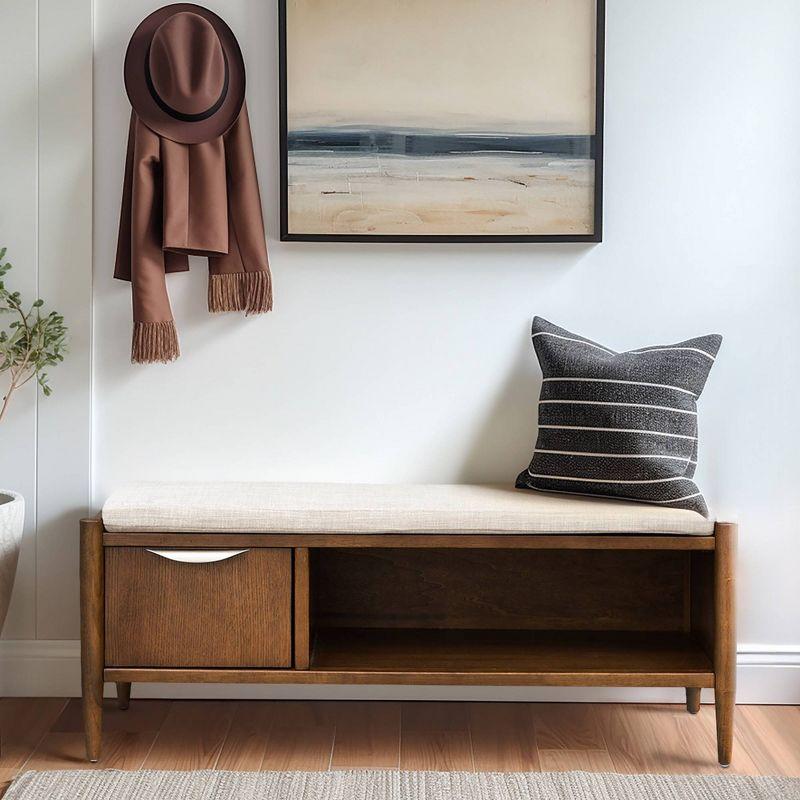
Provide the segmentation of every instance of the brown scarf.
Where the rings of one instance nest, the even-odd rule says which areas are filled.
[[[188,255],[207,256],[209,265],[208,308],[210,312],[244,311],[248,315],[272,310],[272,290],[258,185],[247,110],[244,104],[236,122],[225,135],[200,144],[184,145],[157,135],[132,112],[129,136],[114,278],[132,282],[134,325],[131,358],[134,363],[169,362],[179,357],[178,338],[166,288],[165,274],[189,270]]]

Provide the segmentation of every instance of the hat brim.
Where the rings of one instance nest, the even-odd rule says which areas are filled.
[[[211,140],[227,132],[239,116],[245,95],[245,69],[241,50],[233,33],[226,23],[212,11],[193,3],[176,3],[158,9],[143,20],[133,33],[127,49],[124,66],[124,78],[126,90],[132,107],[143,123],[161,136],[183,144],[195,144]],[[227,93],[219,109],[207,119],[187,122],[173,117],[159,106],[147,86],[146,65],[150,45],[155,32],[164,21],[176,13],[189,11],[203,17],[214,27],[226,57],[229,73]]]

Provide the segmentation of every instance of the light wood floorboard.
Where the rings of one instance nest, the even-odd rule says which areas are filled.
[[[42,740],[50,730],[69,701],[62,699],[29,699],[9,698],[0,700],[0,796],[13,778],[23,769]]]
[[[406,702],[402,704],[401,727],[400,768],[408,770],[469,771],[474,769],[471,742],[469,705],[460,703],[452,704],[445,702]]]
[[[119,711],[113,701],[106,702],[102,760],[93,766],[85,762],[79,700],[0,698],[0,796],[14,776],[27,769],[144,768],[158,769],[313,770],[364,768],[509,771],[562,770],[718,774],[713,706],[704,705],[697,716],[688,715],[683,706],[620,704],[552,704],[416,702],[188,701],[139,700],[134,698],[128,711]],[[770,774],[800,776],[800,706],[738,706],[732,771],[741,774]]]
[[[226,739],[231,730],[236,703],[213,701],[183,701],[172,703],[160,729],[157,733],[150,749],[145,755],[142,767],[149,769],[166,769],[189,770],[212,769],[216,767]]]
[[[472,703],[469,708],[470,712],[469,727],[471,738],[474,767],[479,771],[538,771],[540,767],[539,750],[536,741],[534,723],[530,705],[518,703]]]
[[[401,704],[393,702],[338,702],[332,705],[334,712],[335,737],[332,750],[331,767],[335,769],[356,769],[361,768],[384,769],[397,769],[400,764],[401,732]]]
[[[247,771],[260,771],[267,751],[267,746],[275,718],[275,704],[261,701],[237,702],[230,729],[224,743],[217,765],[217,769]]]
[[[312,702],[285,701],[273,703],[273,722],[261,766],[261,770],[301,770],[316,771],[330,769],[333,751],[335,732],[335,704]]]

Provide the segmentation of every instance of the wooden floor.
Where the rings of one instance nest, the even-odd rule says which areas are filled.
[[[713,706],[703,706],[699,715],[690,716],[682,706],[599,704],[513,704],[509,703],[188,701],[133,700],[128,711],[118,711],[113,700],[106,703],[102,762],[91,766],[84,761],[80,703],[76,700],[0,698],[0,796],[20,770],[105,768],[138,769],[322,770],[352,768],[399,768],[417,770],[581,770],[664,773],[717,773]],[[800,706],[738,706],[732,773],[800,776]]]

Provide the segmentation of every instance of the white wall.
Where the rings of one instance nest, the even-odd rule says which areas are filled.
[[[607,26],[605,242],[599,246],[283,244],[277,242],[277,72],[275,4],[257,0],[220,0],[210,5],[225,17],[240,39],[248,69],[248,95],[276,292],[276,311],[262,318],[210,317],[205,310],[206,273],[202,262],[168,280],[184,356],[169,367],[129,365],[130,288],[111,279],[129,108],[120,77],[128,35],[156,2],[95,0],[94,105],[94,270],[93,505],[127,480],[164,478],[446,482],[511,481],[529,459],[534,433],[539,374],[527,334],[533,313],[620,349],[719,331],[726,339],[701,404],[700,485],[721,515],[738,514],[741,525],[739,638],[753,665],[787,662],[781,698],[800,697],[800,605],[798,513],[800,418],[795,409],[800,386],[796,345],[800,331],[800,266],[795,239],[800,211],[800,50],[800,3],[775,0],[755,6],[743,0],[611,0]],[[39,623],[51,638],[72,639],[76,632],[73,527],[62,577],[39,584],[39,603],[67,604]],[[36,564],[28,553],[18,589],[11,637],[30,638]],[[23,410],[14,430],[21,442],[31,435]],[[758,700],[779,685],[765,677]],[[66,510],[80,502],[63,494],[58,500]]]

